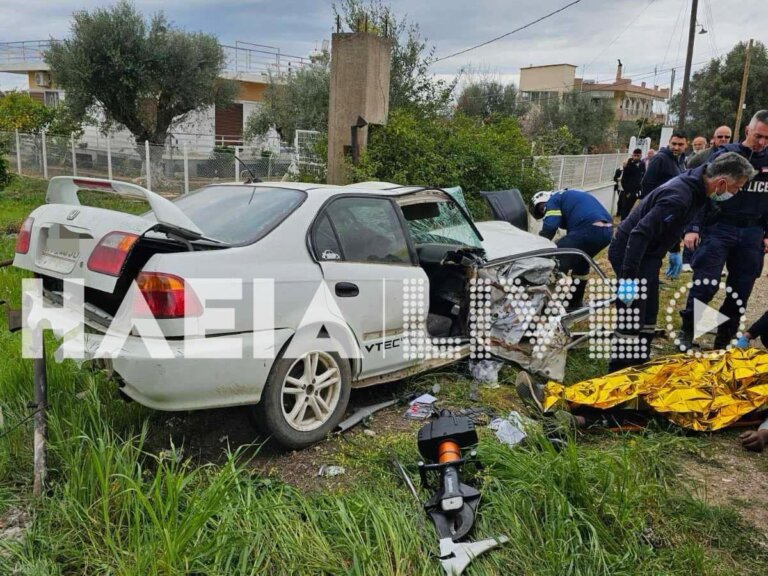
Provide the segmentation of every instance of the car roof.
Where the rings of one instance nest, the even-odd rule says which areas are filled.
[[[255,186],[259,188],[280,188],[297,190],[330,197],[339,194],[363,194],[395,196],[402,195],[422,190],[441,190],[437,187],[411,186],[403,186],[395,183],[371,181],[346,185],[336,185],[299,182],[288,182],[277,181],[273,182],[262,182],[251,184],[232,182],[211,184],[218,186],[222,185],[231,186]]]

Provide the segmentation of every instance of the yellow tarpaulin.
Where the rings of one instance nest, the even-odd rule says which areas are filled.
[[[682,427],[700,431],[716,430],[728,426],[747,414],[759,408],[768,407],[768,352],[755,349],[737,350],[700,358],[684,355],[677,355],[658,359],[640,366],[629,368],[602,377],[590,379],[568,387],[550,381],[545,388],[544,405],[545,410],[568,407],[583,406],[604,409],[620,406],[636,407],[640,402]]]

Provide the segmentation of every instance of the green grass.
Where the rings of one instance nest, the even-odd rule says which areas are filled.
[[[9,507],[28,507],[34,519],[21,541],[0,540],[0,574],[198,574],[442,574],[436,557],[437,538],[425,515],[390,467],[391,457],[398,457],[417,481],[415,434],[407,432],[381,433],[374,437],[358,436],[327,457],[347,467],[347,476],[323,489],[301,491],[272,477],[259,474],[249,462],[255,451],[246,446],[216,463],[202,464],[183,455],[183,446],[160,454],[147,441],[148,432],[158,425],[152,411],[116,399],[115,386],[101,370],[49,361],[50,436],[50,492],[40,502],[31,499],[32,445],[30,422],[0,438],[0,519]],[[677,477],[679,457],[698,450],[703,440],[654,429],[637,435],[580,438],[558,453],[544,438],[536,437],[525,446],[511,449],[497,443],[489,431],[481,430],[479,453],[484,469],[467,469],[465,477],[481,489],[483,495],[473,539],[506,534],[511,541],[474,561],[466,574],[587,575],[719,575],[767,573],[768,554],[755,527],[745,525],[735,509],[709,506],[690,496]],[[6,430],[30,415],[32,362],[20,358],[20,335],[7,333],[4,315],[0,315],[0,398]],[[442,385],[438,396],[445,405],[468,405],[469,380],[450,370],[399,383],[402,390]],[[40,184],[21,181],[0,196],[0,215],[7,217],[6,205],[22,217],[43,194]],[[514,368],[504,367],[500,389],[480,388],[481,401],[503,412],[512,408]],[[599,374],[605,367],[590,361],[583,350],[569,356],[568,382]],[[0,268],[0,296],[18,304],[21,272]],[[12,256],[13,238],[0,238],[0,256]]]

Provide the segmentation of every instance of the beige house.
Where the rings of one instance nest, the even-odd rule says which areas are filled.
[[[576,77],[576,65],[561,64],[525,67],[520,70],[520,98],[537,105],[553,98],[562,98],[565,94],[575,91],[588,94],[594,99],[612,99],[617,121],[632,121],[645,118],[660,122],[664,122],[665,114],[654,111],[654,102],[666,102],[670,96],[668,88],[648,87],[644,81],[639,85],[633,84],[631,79],[622,77],[623,65],[619,62],[614,82],[597,82]]]
[[[244,127],[250,114],[258,107],[271,77],[279,76],[308,63],[308,59],[281,54],[279,49],[243,42],[236,42],[235,46],[223,46],[227,59],[227,65],[221,77],[238,81],[239,89],[233,105],[225,109],[209,109],[189,114],[187,119],[181,125],[174,127],[174,134],[178,134],[177,144],[187,140],[195,146],[212,147],[216,145],[242,145]],[[0,42],[0,72],[20,74],[27,76],[28,92],[31,97],[49,106],[55,106],[66,94],[53,83],[48,65],[43,58],[44,53],[50,45],[50,41]],[[88,126],[85,136],[86,141],[90,131]]]

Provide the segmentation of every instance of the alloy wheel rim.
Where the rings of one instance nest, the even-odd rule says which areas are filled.
[[[328,421],[337,407],[341,393],[341,378],[338,362],[327,352],[313,351],[305,354],[295,360],[283,381],[281,391],[281,407],[284,419],[294,430],[308,432],[318,429]]]

